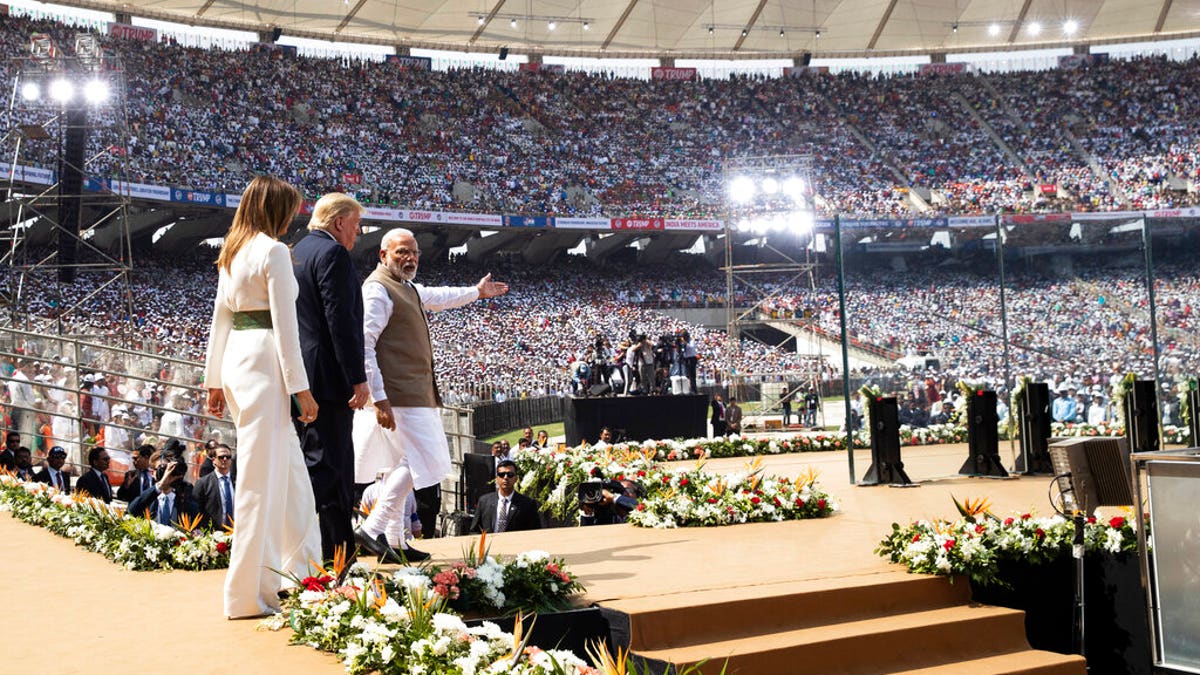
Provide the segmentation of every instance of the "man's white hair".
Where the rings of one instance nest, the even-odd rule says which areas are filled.
[[[395,228],[385,233],[380,242],[380,251],[387,251],[393,243],[400,238],[406,236],[416,239],[413,232],[404,228]]]

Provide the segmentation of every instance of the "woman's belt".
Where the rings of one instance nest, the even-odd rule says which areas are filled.
[[[233,312],[233,330],[270,329],[273,327],[270,310],[253,310],[247,311]]]

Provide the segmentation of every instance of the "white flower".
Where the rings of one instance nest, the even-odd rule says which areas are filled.
[[[432,621],[433,625],[436,632],[458,634],[467,632],[467,627],[460,617],[452,614],[442,613],[433,614]]]

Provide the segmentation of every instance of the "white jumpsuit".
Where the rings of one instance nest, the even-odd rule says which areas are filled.
[[[309,561],[321,558],[320,534],[311,483],[292,422],[289,394],[309,388],[300,349],[295,304],[298,291],[288,247],[260,232],[233,257],[229,272],[221,269],[206,359],[206,388],[223,388],[231,416],[236,425],[238,477],[235,493],[235,528],[224,590],[224,612],[229,618],[248,617],[279,611],[278,592],[284,579],[275,570],[302,578],[310,573]],[[270,309],[273,329],[233,330],[233,312]]]

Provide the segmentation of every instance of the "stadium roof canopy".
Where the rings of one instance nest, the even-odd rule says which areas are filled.
[[[890,56],[947,52],[984,51],[1194,37],[1200,35],[1200,0],[195,0],[149,0],[133,3],[116,0],[55,0],[61,4],[184,23],[265,32],[280,28],[285,35],[350,42],[377,43],[405,47],[494,52],[505,46],[516,53],[576,56],[659,58],[792,58],[809,51],[819,56]]]

